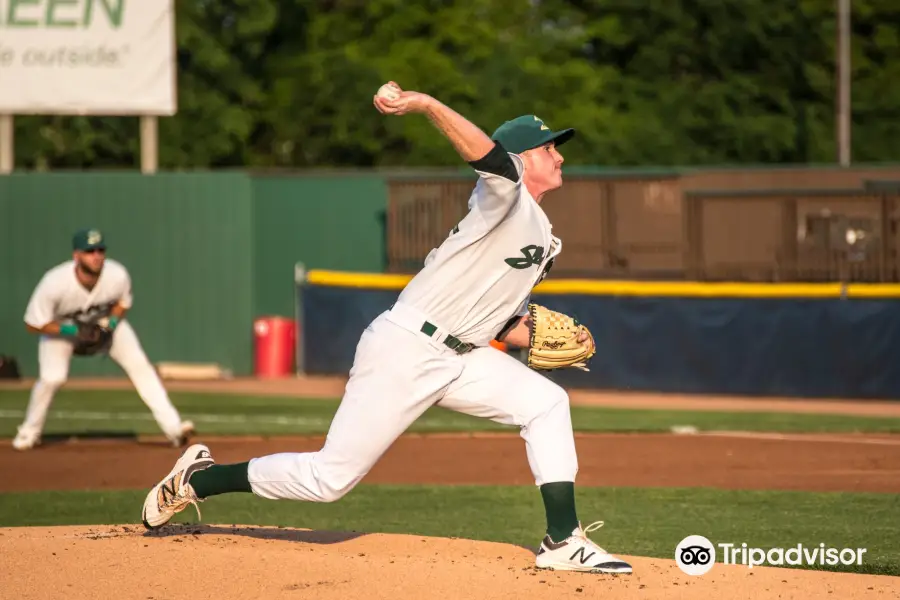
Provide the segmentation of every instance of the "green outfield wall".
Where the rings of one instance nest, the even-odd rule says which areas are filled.
[[[349,175],[344,177],[256,176],[252,178],[254,214],[254,278],[255,308],[257,314],[293,315],[294,301],[294,266],[299,260],[309,268],[382,272],[385,264],[384,216],[387,199],[386,186],[382,177]]]
[[[257,316],[273,314],[292,316],[294,299],[293,267],[298,261],[316,268],[380,271],[384,266],[383,216],[387,193],[380,177],[303,177],[253,176],[243,173],[176,173],[147,176],[129,173],[53,174],[16,174],[0,178],[0,287],[0,353],[17,357],[25,376],[37,376],[36,337],[26,332],[22,319],[29,296],[45,270],[71,257],[70,235],[78,228],[92,225],[104,231],[108,241],[108,256],[123,263],[132,275],[135,304],[129,316],[151,361],[216,362],[240,375],[252,372],[252,321]],[[111,359],[73,360],[71,375],[102,375],[122,373]]]

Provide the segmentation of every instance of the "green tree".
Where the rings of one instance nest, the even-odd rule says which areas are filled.
[[[160,123],[162,168],[255,167],[459,166],[459,158],[423,117],[385,118],[371,107],[372,94],[387,79],[432,94],[490,131],[507,119],[526,113],[537,114],[553,127],[575,126],[580,133],[564,150],[568,164],[643,165],[834,162],[835,156],[835,0],[826,0],[578,0],[534,0],[528,3],[487,0],[196,0],[177,4],[179,113]],[[853,149],[855,161],[900,161],[900,86],[893,85],[900,70],[900,5],[892,0],[853,1]],[[31,116],[16,119],[18,166],[33,168],[134,166],[138,164],[138,130],[136,118]]]
[[[241,165],[252,161],[253,156],[247,152],[247,140],[255,130],[264,97],[262,77],[269,33],[277,17],[275,0],[177,1],[176,25],[178,80],[178,115],[160,119],[160,166],[166,169]],[[17,167],[44,169],[49,168],[126,167],[139,165],[139,130],[137,118],[44,116],[21,116],[16,119]]]
[[[675,164],[739,162],[801,162],[810,159],[808,105],[822,100],[809,89],[804,66],[821,58],[823,45],[815,38],[813,26],[791,0],[778,5],[778,10],[763,0],[690,0],[650,2],[640,5],[622,0],[602,3],[564,2],[544,5],[549,14],[561,15],[583,28],[591,35],[583,54],[596,66],[617,73],[612,93],[604,101],[612,113],[607,131],[591,131],[601,161],[619,164]]]
[[[177,2],[177,26],[179,109],[177,117],[162,120],[160,124],[160,164],[171,168],[194,167],[216,167],[253,164],[255,158],[246,144],[257,128],[259,116],[265,101],[265,84],[263,76],[271,31],[279,17],[276,0],[237,0],[219,1],[207,0],[198,2]]]
[[[852,47],[852,153],[854,161],[900,161],[900,84],[900,25],[900,4],[891,0],[853,0],[852,5],[851,20],[853,32]],[[828,39],[833,43],[835,39],[833,34]],[[829,55],[834,56],[833,45]],[[811,4],[818,4],[810,0],[806,0]]]

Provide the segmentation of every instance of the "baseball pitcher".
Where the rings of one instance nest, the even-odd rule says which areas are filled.
[[[102,233],[95,229],[77,231],[73,238],[73,260],[64,262],[46,272],[33,292],[23,318],[29,332],[40,335],[38,347],[39,377],[32,389],[25,419],[13,441],[13,447],[18,450],[28,450],[39,444],[46,417],[55,393],[66,382],[71,356],[91,356],[108,355],[123,368],[165,435],[177,447],[183,446],[194,428],[190,421],[182,421],[154,369],[145,354],[133,329],[124,316],[132,304],[131,283],[129,273],[123,265],[105,256],[106,247]]]
[[[162,526],[185,507],[215,495],[230,492],[250,492],[262,498],[333,502],[350,492],[390,446],[428,408],[435,405],[520,428],[528,461],[546,509],[547,529],[535,561],[538,568],[613,573],[631,573],[632,567],[591,541],[586,534],[602,525],[599,521],[583,529],[576,514],[574,483],[578,467],[567,392],[537,371],[565,367],[585,368],[595,349],[592,335],[572,318],[529,302],[533,287],[544,278],[562,247],[540,205],[546,194],[562,185],[560,146],[573,137],[574,129],[554,131],[535,115],[522,116],[502,124],[491,137],[449,107],[421,92],[403,91],[391,81],[374,98],[375,107],[385,115],[424,114],[478,175],[465,215],[440,246],[428,254],[423,268],[400,293],[398,301],[365,329],[358,344],[346,389],[321,451],[309,453],[280,453],[230,465],[216,465],[207,446],[196,444],[188,448],[168,475],[151,489],[142,508],[142,521],[148,529]],[[529,350],[528,366],[489,345],[494,339]]]

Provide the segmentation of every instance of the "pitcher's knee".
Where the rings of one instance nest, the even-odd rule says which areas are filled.
[[[360,473],[353,465],[325,460],[320,451],[311,453],[281,453],[250,459],[247,474],[252,490],[256,495],[270,499],[288,499],[315,502],[334,502],[346,495],[359,481],[365,473]]]
[[[565,389],[553,382],[546,379],[544,385],[534,386],[534,396],[529,404],[531,409],[527,419],[530,422],[539,419],[545,418],[552,415],[565,415],[568,419],[569,409],[569,396]]]
[[[320,478],[319,492],[320,500],[318,501],[327,503],[338,501],[353,489],[362,477],[357,477],[334,475]]]

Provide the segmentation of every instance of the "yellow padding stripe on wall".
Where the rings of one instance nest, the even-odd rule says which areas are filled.
[[[891,298],[900,297],[900,284],[850,284],[848,287],[848,296],[859,298]]]
[[[722,297],[838,297],[842,294],[840,284],[770,284],[677,282],[600,280],[561,280],[544,282],[534,291],[549,294],[623,295],[630,296]]]
[[[315,285],[339,287],[349,287],[371,289],[402,290],[412,277],[408,275],[348,272],[312,270],[306,274],[306,282]]]
[[[841,297],[842,287],[839,283],[804,284],[784,283],[716,283],[609,280],[567,279],[544,281],[535,289],[535,293],[554,294],[696,297],[817,298]],[[313,285],[381,290],[401,290],[411,279],[411,275],[366,273],[312,270],[307,273],[307,282]],[[848,296],[857,298],[900,297],[900,284],[849,284],[846,291]]]

